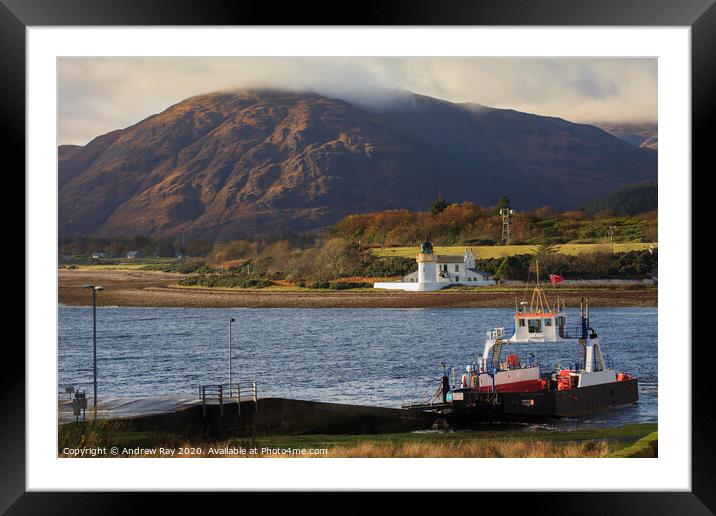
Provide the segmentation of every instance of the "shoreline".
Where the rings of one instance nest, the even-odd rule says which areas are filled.
[[[82,285],[88,283],[102,284],[105,289],[97,298],[97,306],[140,307],[226,308],[479,308],[503,308],[514,307],[516,297],[523,297],[524,289],[488,287],[483,290],[465,290],[451,289],[433,292],[411,292],[380,290],[333,291],[319,290],[224,289],[197,287],[180,287],[175,284],[183,275],[151,271],[113,271],[59,270],[58,302],[68,306],[89,306],[92,300]],[[558,292],[568,306],[578,306],[582,296],[589,297],[591,307],[658,307],[658,288],[650,286],[610,286],[606,287],[560,288],[548,289],[547,294],[550,301]]]

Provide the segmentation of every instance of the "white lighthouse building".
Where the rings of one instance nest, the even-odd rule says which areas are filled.
[[[416,260],[419,270],[404,277],[402,281],[396,282],[380,282],[374,283],[374,288],[395,289],[410,291],[433,291],[442,289],[450,285],[458,284],[471,286],[490,285],[495,283],[490,274],[475,267],[475,257],[471,250],[465,249],[464,255],[434,255],[432,242],[426,241],[421,244]]]
[[[418,286],[417,290],[436,290],[440,287],[437,287],[437,256],[433,252],[432,244],[427,241],[420,245],[422,246],[420,252],[417,256],[418,269],[417,273],[418,277]]]

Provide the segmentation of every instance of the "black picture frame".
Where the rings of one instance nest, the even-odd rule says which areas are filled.
[[[700,168],[705,175],[712,145],[709,128],[713,128],[716,109],[716,0],[505,0],[489,2],[472,0],[365,0],[354,5],[339,5],[321,0],[305,3],[289,2],[278,4],[253,0],[54,0],[0,0],[0,106],[6,155],[12,157],[18,168],[25,166],[25,31],[30,26],[159,25],[403,25],[598,26],[691,26],[692,114],[692,172]],[[679,346],[692,345],[692,488],[691,492],[590,493],[510,494],[510,502],[531,512],[553,512],[562,508],[578,508],[578,514],[708,514],[716,511],[715,411],[711,406],[709,361],[697,358],[710,342],[691,341],[690,321],[679,321],[687,330]],[[0,391],[4,416],[0,432],[2,436],[0,509],[10,514],[129,513],[146,507],[148,500],[141,500],[127,493],[27,493],[25,487],[25,396],[25,351],[15,346],[4,370],[4,387]],[[185,503],[184,497],[173,494],[161,497],[164,511]],[[421,512],[425,513],[436,500],[423,498]],[[352,508],[370,507],[371,501],[358,500]],[[302,505],[302,496],[294,496],[292,505]],[[452,504],[436,501],[443,509]],[[32,271],[25,269],[26,282]]]

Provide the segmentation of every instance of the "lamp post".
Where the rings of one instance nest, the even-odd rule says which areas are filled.
[[[93,401],[94,416],[96,419],[97,411],[97,367],[96,324],[96,295],[98,291],[102,291],[103,287],[99,285],[83,285],[83,288],[87,288],[92,289],[92,303],[93,325],[93,390],[94,394]]]
[[[235,318],[230,316],[229,319],[228,347],[228,354],[229,376],[229,395],[231,396],[233,391],[232,376],[232,323],[235,322]]]

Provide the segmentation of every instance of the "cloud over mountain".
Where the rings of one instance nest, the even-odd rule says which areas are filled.
[[[396,58],[334,57],[304,58],[256,57],[202,58],[65,58],[58,61],[59,144],[85,144],[96,135],[127,126],[186,98],[203,92],[242,88],[265,88],[315,92],[362,105],[383,102],[385,91],[406,90],[459,103],[469,102],[501,108],[510,108],[582,122],[597,120],[612,122],[655,122],[657,114],[657,59],[623,58],[435,58],[413,57]]]

